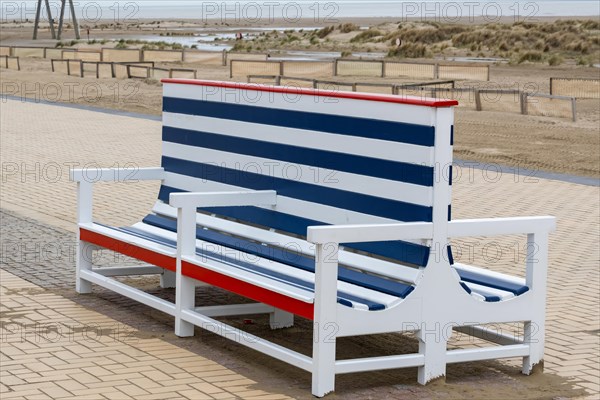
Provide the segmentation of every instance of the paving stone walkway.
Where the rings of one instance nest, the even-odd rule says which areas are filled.
[[[160,161],[160,122],[55,106],[26,103],[9,100],[0,104],[1,147],[0,154],[2,159],[0,207],[8,211],[2,214],[2,228],[11,234],[2,236],[3,253],[2,268],[43,288],[71,289],[74,263],[72,259],[74,225],[76,204],[75,184],[67,179],[70,166],[157,166]],[[547,317],[546,371],[568,378],[579,387],[585,389],[591,398],[600,398],[600,249],[600,188],[506,173],[498,174],[493,166],[477,166],[485,169],[455,168],[452,218],[468,218],[537,215],[556,215],[559,229],[551,236]],[[125,225],[136,221],[148,211],[156,195],[157,183],[126,182],[115,184],[99,184],[95,194],[95,218],[109,224]],[[485,265],[499,271],[524,275],[524,237],[511,237],[492,239],[475,238],[454,243],[455,258],[463,262]],[[14,287],[7,286],[6,293],[40,292],[40,288],[18,289],[30,285],[12,275],[2,274]],[[451,346],[476,346],[478,342],[468,342],[456,337]],[[126,310],[101,309],[102,314],[118,313],[120,322]],[[31,223],[42,231],[32,236]],[[115,262],[109,254],[99,262]],[[34,300],[24,296],[24,304]],[[24,306],[23,313],[27,315],[28,309]]]

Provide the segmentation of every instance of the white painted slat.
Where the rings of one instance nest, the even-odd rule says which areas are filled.
[[[314,257],[314,245],[304,240],[279,233],[242,224],[198,213],[195,218],[198,225],[250,239],[280,247],[299,252],[304,255]],[[340,263],[348,266],[406,282],[413,283],[417,282],[421,274],[420,269],[401,265],[346,251],[340,249],[339,256]],[[153,207],[153,212],[163,216],[173,218],[177,217],[176,209],[158,200]]]
[[[261,352],[302,369],[310,372],[312,367],[312,361],[309,357],[246,332],[241,332],[239,328],[234,328],[224,323],[206,316],[202,315],[191,310],[183,310],[181,318],[195,325],[208,330],[212,333],[214,333],[253,349]]]
[[[175,305],[172,303],[149,294],[113,279],[88,270],[80,270],[80,278],[103,287],[127,297],[171,315],[175,315]]]
[[[513,293],[481,285],[463,281],[473,292],[479,294],[483,296],[498,296],[502,300],[506,300],[515,297]]]
[[[352,99],[336,98],[315,96],[255,91],[226,88],[208,87],[193,85],[170,84],[166,83],[163,87],[163,97],[169,97],[211,101],[271,108],[275,111],[279,109],[309,112],[341,116],[360,117],[372,119],[396,121],[420,125],[433,126],[435,121],[435,108],[423,106]]]
[[[136,237],[129,234],[112,229],[107,227],[92,223],[80,223],[79,226],[93,232],[95,232],[120,241],[126,243],[148,249],[160,254],[172,257],[176,257],[176,250],[171,247],[158,244],[152,241]]]
[[[227,206],[246,206],[269,205],[275,205],[277,195],[275,190],[266,190],[264,191],[249,191],[227,192],[211,192],[195,193],[191,192],[185,193],[171,193],[169,202],[172,206],[180,208],[189,208]]]
[[[529,356],[530,346],[526,344],[518,344],[514,345],[510,345],[482,348],[462,349],[446,351],[446,363],[453,363],[484,360],[501,358],[522,357]]]
[[[433,224],[425,222],[409,222],[405,223],[383,224],[347,225],[308,227],[307,241],[317,243],[345,243],[368,242],[379,241],[402,240],[418,238],[430,239],[433,233]]]
[[[505,274],[490,270],[465,264],[459,263],[454,263],[453,267],[458,271],[472,272],[483,275],[509,283],[525,286],[526,284],[525,279],[510,275]]]
[[[550,232],[556,230],[556,218],[551,216],[536,216],[534,217],[487,218],[483,219],[473,219],[457,220],[451,221],[448,225],[448,237],[454,237],[496,236],[502,235]]]
[[[423,366],[425,360],[423,354],[408,354],[406,355],[386,356],[356,359],[342,360],[336,361],[335,366],[335,370],[336,374],[352,373],[357,372],[390,369],[412,367]]]
[[[432,188],[408,183],[338,171],[323,169],[301,164],[284,162],[272,159],[250,156],[198,147],[183,145],[175,143],[163,142],[163,155],[169,157],[228,168],[238,171],[245,171],[256,174],[335,189],[370,195],[388,199],[426,206],[432,206]]]
[[[70,180],[79,182],[80,181],[85,181],[93,183],[102,181],[107,182],[111,181],[118,182],[135,182],[141,180],[159,180],[163,178],[164,174],[164,169],[160,167],[147,167],[141,168],[132,164],[131,168],[126,167],[120,168],[95,168],[73,169],[70,170]]]
[[[245,138],[308,148],[362,156],[429,166],[433,166],[433,148],[429,147],[397,142],[306,130],[215,118],[165,112],[163,116],[163,125],[175,128],[219,134],[228,136]]]

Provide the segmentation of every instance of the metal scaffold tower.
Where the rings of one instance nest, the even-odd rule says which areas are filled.
[[[76,39],[80,39],[80,32],[75,12],[73,0],[61,0],[61,6],[58,29],[58,32],[55,32],[54,25],[54,20],[52,16],[49,0],[44,0],[45,5],[50,27],[52,39],[60,40],[64,24],[64,15],[67,1],[69,2],[72,20]],[[42,0],[38,0],[36,10],[36,16],[34,25],[33,40],[37,39],[39,25],[42,8]]]

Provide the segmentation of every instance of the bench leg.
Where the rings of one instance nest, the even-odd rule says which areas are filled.
[[[335,381],[335,355],[336,351],[335,325],[330,323],[320,324],[318,322],[314,324],[313,353],[312,390],[312,394],[317,397],[322,397],[329,393],[334,391]]]
[[[537,371],[542,372],[543,368],[544,337],[543,326],[545,326],[532,321],[525,323],[524,332],[524,342],[530,346],[530,352],[529,356],[523,357],[522,374],[529,375]]]
[[[166,269],[164,269],[163,272],[160,277],[160,287],[163,288],[175,288],[176,286],[176,273]]]
[[[190,337],[194,335],[194,326],[192,323],[182,320],[180,317],[182,310],[193,310],[195,306],[195,281],[180,274],[177,274],[176,281],[176,306],[175,329],[175,334],[179,337]]]
[[[294,314],[281,310],[277,309],[274,312],[270,313],[270,325],[271,329],[278,329],[292,327],[294,324]]]
[[[313,336],[312,379],[312,395],[321,397],[335,390],[336,334],[339,327],[337,323],[337,282],[338,260],[338,245],[334,243],[317,244],[315,252],[315,290]]]
[[[76,269],[76,292],[80,294],[88,294],[92,292],[92,286],[91,282],[85,280],[80,277],[80,270],[92,270],[92,252],[93,246],[88,243],[78,240],[77,248]]]
[[[418,382],[423,385],[433,380],[445,377],[446,373],[446,362],[447,340],[444,336],[444,332],[440,332],[439,329],[431,330],[422,329],[416,333],[419,340],[419,353],[424,355],[424,365],[418,368]]]

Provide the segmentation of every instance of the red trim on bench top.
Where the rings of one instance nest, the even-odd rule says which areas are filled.
[[[269,290],[241,280],[204,268],[198,265],[183,261],[182,264],[182,273],[184,275],[254,300],[280,309],[311,320],[314,320],[314,305]]]
[[[314,318],[314,307],[312,303],[307,303],[228,276],[187,262],[182,262],[182,271],[184,275],[223,289],[280,309],[311,320]],[[80,227],[80,239],[140,260],[176,272],[176,258],[165,255],[91,231]]]
[[[337,91],[308,88],[301,88],[279,87],[262,84],[258,84],[235,82],[186,79],[180,79],[166,78],[161,80],[162,83],[192,85],[250,90],[279,93],[300,94],[315,96],[341,98],[394,103],[423,106],[437,108],[455,106],[459,104],[457,100],[424,99],[417,97],[410,97],[394,95],[376,94]]]
[[[84,228],[80,228],[80,240],[94,244],[137,259],[175,272],[176,270],[176,258],[162,254],[128,243],[88,230]]]

